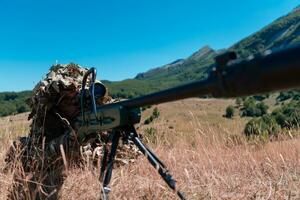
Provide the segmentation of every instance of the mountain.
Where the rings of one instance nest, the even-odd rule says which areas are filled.
[[[189,68],[193,66],[196,68],[201,65],[205,64],[216,55],[216,51],[212,49],[212,48],[208,46],[205,46],[201,48],[201,49],[194,53],[189,57],[185,59],[179,59],[169,64],[165,65],[164,66],[152,69],[144,73],[141,73],[136,76],[135,79],[144,80],[151,80],[166,77],[170,78],[170,76],[175,76],[179,74],[180,73],[184,73],[184,71],[189,69]],[[196,66],[193,65],[198,65]]]
[[[123,81],[117,82],[113,82],[107,85],[108,88],[111,94],[116,97],[126,98],[131,97],[138,96],[157,91],[170,87],[184,83],[190,82],[199,79],[207,78],[206,77],[210,68],[214,64],[213,59],[217,52],[208,46],[204,46],[192,55],[185,59],[179,59],[173,62],[163,66],[155,68],[143,73],[138,74],[134,79],[128,79]]]
[[[176,67],[180,68],[184,62],[184,59],[179,59],[175,61],[166,65],[152,69],[144,73],[141,73],[136,76],[135,79],[148,79],[157,74],[168,72],[169,69],[172,68],[176,68]]]
[[[293,11],[286,15],[276,20],[272,23],[261,30],[255,33],[235,44],[229,49],[235,50],[241,57],[245,57],[249,55],[269,49],[283,48],[289,45],[300,42],[300,5],[293,10]]]
[[[133,79],[129,79],[118,82],[113,82],[107,85],[109,89],[114,96],[125,97],[129,97],[141,95],[185,83],[205,78],[208,74],[214,64],[214,57],[217,55],[218,51],[213,49],[208,46],[204,46],[199,50],[186,59],[179,59],[166,65],[152,69],[144,73],[140,73]],[[300,5],[286,15],[281,17],[257,32],[231,46],[229,49],[236,51],[240,57],[244,58],[250,55],[270,49],[283,48],[295,43],[300,42]]]

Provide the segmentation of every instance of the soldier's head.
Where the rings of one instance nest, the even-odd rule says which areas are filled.
[[[88,71],[88,69],[72,63],[66,65],[62,65],[58,64],[51,67],[49,72],[44,79],[37,84],[33,91],[33,95],[30,99],[29,103],[32,109],[31,117],[32,117],[41,111],[43,112],[51,110],[56,110],[61,115],[69,119],[72,119],[80,114],[80,98],[82,83],[84,76]],[[95,85],[95,93],[98,99],[97,103],[99,104],[103,103],[105,99],[102,99],[107,95],[107,91],[105,87],[102,83],[97,81]],[[85,89],[87,95],[86,99],[90,97],[90,80],[88,77]]]

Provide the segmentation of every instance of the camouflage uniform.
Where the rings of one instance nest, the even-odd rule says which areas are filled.
[[[6,168],[16,169],[14,175],[15,183],[12,188],[9,199],[57,199],[58,191],[63,182],[63,171],[65,158],[63,160],[61,154],[65,155],[69,163],[75,160],[78,165],[82,160],[82,154],[86,157],[101,157],[103,148],[108,149],[109,145],[103,146],[102,144],[106,142],[108,133],[94,133],[99,137],[95,137],[88,141],[84,147],[80,147],[76,139],[76,133],[73,129],[73,125],[75,118],[80,114],[80,104],[79,95],[82,85],[83,76],[89,70],[73,63],[65,65],[56,65],[51,67],[49,72],[44,79],[37,84],[34,89],[31,98],[27,101],[32,110],[28,119],[32,120],[28,137],[21,138],[15,142],[9,152],[6,160],[9,167]],[[123,163],[127,163],[134,160],[137,153],[133,154],[127,150],[134,148],[132,145],[125,145],[117,151],[123,153],[115,158]],[[97,105],[108,103],[113,101],[106,93],[103,97],[97,100]],[[86,86],[89,87],[89,79]],[[135,148],[133,152],[137,152]],[[30,176],[30,181],[27,180]],[[21,162],[15,162],[16,160]]]

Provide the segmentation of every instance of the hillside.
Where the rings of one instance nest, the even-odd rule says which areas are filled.
[[[28,106],[25,102],[26,99],[30,96],[31,92],[29,91],[25,91],[21,92],[4,92],[0,93],[0,117],[14,114],[21,113],[29,111],[29,107]]]
[[[300,41],[300,10],[297,6],[293,11],[286,15],[276,20],[272,23],[261,30],[233,45],[230,49],[235,50],[241,57],[245,57],[251,54],[255,54],[255,53],[263,51],[267,49],[283,48],[289,45],[296,43]]]
[[[147,72],[138,74],[135,78],[135,79],[142,80],[156,80],[165,78],[169,78],[172,76],[178,76],[183,73],[187,74],[187,73],[190,69],[197,68],[197,66],[200,66],[208,64],[210,60],[214,58],[216,54],[215,50],[214,50],[208,46],[205,46],[199,50],[186,59],[180,59],[173,62],[164,66],[152,69]],[[189,80],[190,77],[185,76],[182,80]]]

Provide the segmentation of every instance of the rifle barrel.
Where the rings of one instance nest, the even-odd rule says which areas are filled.
[[[300,87],[300,44],[286,49],[276,51],[272,53],[258,55],[252,59],[245,60],[235,63],[226,67],[224,71],[225,75],[224,81],[221,85],[224,91],[220,91],[214,96],[219,97],[235,97],[247,95],[251,95],[259,93],[269,92],[278,90],[291,89],[295,88]]]
[[[239,60],[233,61],[226,66],[220,69],[218,69],[207,78],[209,79],[194,82],[172,88],[135,98],[101,106],[100,108],[106,108],[116,106],[122,106],[130,108],[140,107],[178,100],[193,97],[197,97],[205,95],[210,95],[214,97],[235,97],[279,90],[300,87],[300,44],[289,48],[273,52],[270,52],[254,56],[254,57],[238,61]]]

